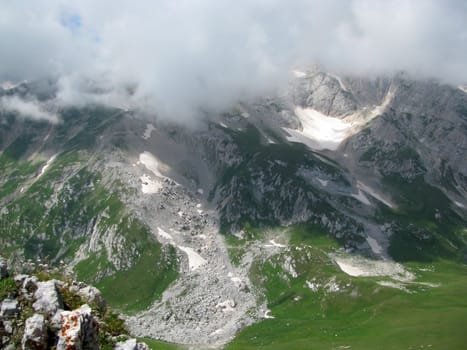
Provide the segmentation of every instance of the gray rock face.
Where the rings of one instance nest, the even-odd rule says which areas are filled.
[[[0,279],[6,278],[8,275],[8,266],[6,260],[4,258],[0,257]]]
[[[92,286],[85,286],[83,287],[82,287],[77,290],[77,294],[83,298],[83,299],[89,301],[87,302],[93,303],[97,305],[99,309],[104,309],[106,305],[106,303],[100,291],[96,288]]]
[[[46,313],[50,315],[54,315],[58,309],[63,309],[63,302],[57,290],[56,281],[54,280],[50,280],[45,282],[37,282],[37,289],[34,295],[36,300],[33,305],[33,309],[37,312],[41,312]]]
[[[293,94],[293,98],[296,105],[304,107],[310,107],[315,109],[326,115],[337,116],[337,117],[349,115],[359,108],[359,104],[355,98],[346,88],[341,78],[323,73],[319,72],[302,79],[297,79],[294,85]]]
[[[99,348],[97,340],[98,330],[98,323],[91,313],[91,308],[85,304],[78,309],[71,311],[65,311],[61,313],[62,327],[59,333],[59,337],[56,349],[59,350],[67,350],[71,349],[76,350],[98,350]]]
[[[44,316],[40,314],[35,314],[27,319],[25,325],[24,332],[22,340],[22,350],[45,350],[47,347],[47,334]]]

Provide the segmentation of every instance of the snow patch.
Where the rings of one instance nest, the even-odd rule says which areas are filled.
[[[268,242],[271,244],[265,244],[264,247],[273,247],[284,248],[287,246],[282,244],[275,242],[275,240],[273,239]]]
[[[40,178],[46,171],[50,166],[56,158],[58,154],[54,154],[46,163],[41,169],[39,174],[36,178],[36,180]]]
[[[189,267],[190,271],[194,271],[195,270],[201,266],[206,263],[206,260],[203,258],[195,251],[191,248],[190,247],[178,246],[178,248],[187,254],[189,262]]]
[[[377,116],[383,113],[385,109],[386,109],[393,99],[395,94],[395,90],[391,85],[381,105],[377,106],[371,111],[370,115],[370,119],[372,119]]]
[[[348,92],[349,91],[345,85],[344,84],[342,80],[339,76],[332,74],[327,74],[337,80],[339,84],[341,89],[344,91]]]
[[[363,204],[370,205],[371,205],[371,203],[368,199],[360,189],[358,189],[358,193],[356,194],[352,194],[351,196],[356,199],[363,203]]]
[[[149,152],[145,151],[139,155],[139,160],[141,164],[142,164],[150,171],[156,176],[162,178],[166,178],[159,170],[159,163],[157,159]]]
[[[465,93],[467,93],[467,86],[463,86],[461,85],[457,87],[459,88],[459,89]]]
[[[387,281],[378,281],[377,284],[386,287],[393,288],[405,291],[405,292],[409,292],[409,291],[405,286],[400,283],[398,283]]]
[[[340,119],[327,116],[313,109],[297,107],[295,109],[295,113],[302,125],[302,131],[287,128],[283,128],[291,135],[287,137],[287,141],[303,143],[311,149],[322,150],[326,149],[331,150],[336,150],[341,142],[349,136],[351,135],[352,124]]]
[[[263,317],[266,319],[274,319],[275,317],[271,315],[271,310],[267,309],[265,312]]]
[[[328,185],[329,181],[327,180],[323,180],[319,178],[316,178],[317,180],[321,185],[321,186],[326,187]]]
[[[153,124],[149,123],[146,126],[146,128],[142,136],[142,138],[146,140],[150,138],[152,134],[153,131],[156,130],[156,129]]]
[[[392,208],[396,207],[390,202],[377,193],[371,188],[364,184],[359,181],[357,183],[358,188],[364,191],[370,195],[374,198],[381,202],[387,206],[391,208]]]
[[[366,240],[370,247],[373,252],[378,255],[382,254],[384,250],[383,249],[379,243],[373,238],[371,237],[367,237]]]
[[[457,201],[454,201],[454,203],[457,207],[464,208],[466,207],[461,203]]]
[[[293,70],[292,73],[296,78],[303,78],[307,76],[307,74],[305,72],[297,70]]]
[[[148,175],[145,174],[140,177],[141,183],[141,189],[144,194],[151,194],[159,192],[162,188],[162,183],[156,180],[154,180]]]
[[[333,255],[331,256],[338,265],[342,271],[351,276],[358,277],[383,276],[388,276],[398,281],[407,282],[411,281],[415,278],[414,274],[408,271],[400,264],[391,261],[381,260],[372,260],[361,257],[353,256],[345,257]]]

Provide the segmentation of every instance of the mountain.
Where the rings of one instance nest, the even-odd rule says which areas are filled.
[[[61,264],[79,279],[96,285],[111,305],[121,311],[132,334],[179,344],[221,347],[234,339],[228,348],[317,348],[344,347],[373,348],[389,337],[398,339],[400,345],[386,348],[442,344],[455,349],[464,336],[458,325],[465,321],[467,306],[461,295],[467,283],[467,161],[467,94],[460,88],[429,81],[414,81],[404,74],[369,79],[331,74],[315,69],[295,71],[289,83],[273,95],[241,102],[220,115],[207,115],[194,128],[167,121],[131,109],[96,106],[58,108],[60,122],[34,121],[5,110],[0,114],[0,247],[0,252],[13,264],[39,258],[54,266]],[[54,107],[53,83],[25,83],[0,90],[0,99],[15,97]],[[438,325],[440,316],[446,318],[443,326]],[[385,327],[393,330],[387,334],[380,334]]]

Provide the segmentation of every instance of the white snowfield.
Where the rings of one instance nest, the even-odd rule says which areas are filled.
[[[295,114],[298,118],[302,126],[302,130],[283,128],[290,136],[286,137],[288,141],[302,143],[314,150],[328,150],[335,151],[344,140],[357,133],[370,121],[382,113],[391,102],[395,92],[391,86],[381,105],[376,106],[371,110],[364,109],[344,118],[338,118],[326,115],[314,109],[298,107],[295,108]],[[334,76],[339,82],[343,90],[347,90],[340,77]]]
[[[194,271],[195,270],[201,266],[206,263],[206,260],[203,258],[195,251],[191,248],[190,247],[178,246],[178,248],[187,254],[189,262],[189,267],[190,271]]]
[[[319,150],[329,149],[330,150],[336,150],[341,142],[349,136],[351,135],[352,124],[342,119],[327,116],[311,108],[307,108],[295,107],[295,113],[302,125],[302,131],[288,128],[284,128],[290,135],[287,139],[292,142],[297,142],[302,143],[312,149]]]
[[[401,265],[392,261],[382,260],[372,260],[361,257],[353,256],[346,256],[330,255],[338,265],[342,271],[351,276],[356,277],[364,277],[385,276],[401,282],[409,282],[416,278],[414,274],[408,271]]]
[[[156,129],[153,124],[149,123],[146,126],[146,128],[142,136],[143,139],[148,140],[151,136],[153,131],[156,130]]]
[[[460,86],[458,86],[459,89],[465,93],[467,93],[467,85],[462,86],[461,84]]]
[[[145,174],[140,177],[142,185],[141,189],[144,194],[151,194],[159,192],[163,187],[162,179],[169,179],[160,172],[161,163],[149,152],[145,151],[139,155],[139,160],[137,164],[141,164],[155,176],[155,178],[149,175]]]

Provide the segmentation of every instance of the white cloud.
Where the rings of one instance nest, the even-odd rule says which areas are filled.
[[[239,0],[234,2],[223,0],[165,0],[151,1],[99,0],[17,0],[3,3],[0,9],[0,79],[33,79],[51,75],[60,76],[61,103],[97,102],[143,106],[165,117],[190,119],[199,109],[221,109],[241,97],[260,94],[277,85],[286,78],[293,67],[301,64],[320,63],[330,70],[353,74],[385,74],[404,69],[416,76],[437,78],[452,83],[465,83],[467,78],[467,4],[461,0],[329,0],[325,2],[316,0]],[[97,95],[93,81],[103,85]]]
[[[46,106],[36,100],[30,99],[29,100],[21,98],[17,96],[4,96],[0,98],[0,111],[4,111],[16,113],[21,117],[26,119],[39,120],[43,120],[48,121],[52,123],[57,123],[59,120],[58,116],[54,113],[47,110]]]

